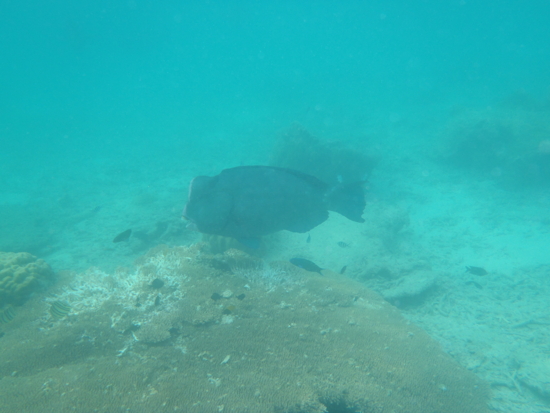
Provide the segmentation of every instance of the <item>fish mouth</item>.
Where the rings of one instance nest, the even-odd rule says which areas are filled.
[[[182,219],[186,221],[188,221],[186,227],[188,229],[194,231],[199,231],[198,227],[197,226],[187,215],[187,206],[188,208],[187,204],[182,212]]]

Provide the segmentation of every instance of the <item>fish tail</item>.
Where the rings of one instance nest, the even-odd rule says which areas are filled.
[[[331,188],[326,194],[326,198],[329,210],[336,212],[355,222],[364,222],[364,220],[361,216],[365,207],[364,181],[357,182],[344,184],[338,184]]]

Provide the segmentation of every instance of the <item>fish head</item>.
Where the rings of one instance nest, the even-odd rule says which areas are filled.
[[[189,221],[188,228],[204,233],[222,235],[225,228],[229,220],[232,207],[232,198],[230,194],[216,188],[216,179],[204,176],[200,176],[193,179],[189,187],[188,201],[182,213],[183,218]]]

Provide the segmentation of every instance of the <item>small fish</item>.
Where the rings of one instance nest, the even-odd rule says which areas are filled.
[[[226,307],[222,312],[223,315],[229,315],[233,313],[235,311],[236,307],[234,305],[230,305]]]
[[[50,310],[50,314],[51,314],[53,318],[58,319],[58,320],[63,318],[67,315],[68,315],[71,310],[71,306],[65,301],[56,301],[51,304]]]
[[[468,272],[474,275],[481,276],[487,275],[488,273],[484,268],[473,266],[466,266],[466,272]]]
[[[347,265],[344,265],[341,269],[339,273],[339,274],[343,275],[341,274],[344,274],[347,268]]]
[[[119,234],[113,239],[113,243],[116,243],[126,241],[128,240],[133,230],[129,229]]]
[[[309,233],[308,236],[306,240],[306,243],[310,243],[311,241],[311,236]]]
[[[8,306],[1,310],[0,311],[0,324],[12,322],[11,321],[15,318],[16,314],[15,309],[10,305],[8,305]]]
[[[163,287],[165,283],[161,279],[157,278],[155,279],[154,279],[150,285],[153,289],[159,289]]]
[[[298,267],[310,272],[316,272],[322,275],[321,271],[324,270],[311,261],[303,258],[293,258],[289,260],[292,264]]]
[[[341,241],[340,241],[336,243],[338,244],[337,245],[342,248],[348,248],[349,246],[349,244],[345,242]]]

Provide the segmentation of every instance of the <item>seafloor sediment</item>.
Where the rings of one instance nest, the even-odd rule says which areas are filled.
[[[209,256],[199,244],[191,247],[158,247],[136,262],[135,270],[121,268],[111,275],[95,269],[79,274],[66,275],[48,295],[37,296],[18,309],[17,318],[2,326],[4,335],[0,341],[0,396],[3,412],[236,412],[356,412],[373,413],[408,412],[482,413],[487,411],[488,386],[472,373],[458,365],[422,330],[403,319],[397,309],[359,283],[328,271],[323,276],[305,272],[286,263],[265,264],[236,250]],[[66,317],[54,317],[50,311],[52,302],[65,302],[71,309]]]

